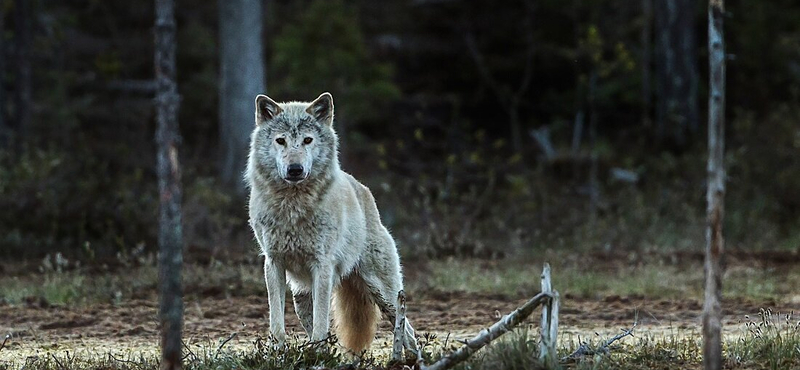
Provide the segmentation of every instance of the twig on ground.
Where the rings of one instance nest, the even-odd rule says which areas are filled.
[[[446,356],[429,366],[420,365],[422,370],[441,370],[448,369],[463,361],[475,352],[483,347],[495,339],[509,331],[525,319],[544,301],[552,298],[552,294],[541,292],[511,313],[505,316],[500,320],[471,339],[464,342],[464,346],[452,353]]]
[[[2,343],[1,345],[0,343],[0,351],[4,348],[7,342],[11,337],[11,335],[9,334],[7,334],[4,339]]]
[[[225,345],[234,338],[238,335],[238,332],[234,332],[225,340],[221,343],[217,349],[217,350],[214,357],[216,359],[219,354]]]
[[[317,341],[310,341],[303,343],[298,346],[298,349],[301,350],[307,347],[313,347],[311,348],[317,347],[328,344],[332,345],[336,343],[337,342],[336,337],[335,335],[331,334],[326,337]]]
[[[50,353],[50,355],[56,363],[57,364],[59,369],[67,369],[64,366],[53,353]]]
[[[561,358],[562,362],[571,360],[575,360],[583,357],[598,354],[606,354],[610,352],[610,346],[616,341],[629,336],[634,336],[633,332],[638,323],[638,312],[637,314],[634,323],[629,329],[621,329],[622,333],[619,334],[604,342],[603,344],[596,348],[592,348],[589,343],[580,343],[580,339],[579,341],[580,345],[574,352],[567,356]]]
[[[116,362],[125,363],[133,365],[141,369],[144,367],[143,364],[135,361],[128,360],[116,358],[113,354],[109,352],[108,355],[110,359]]]
[[[197,355],[196,355],[186,343],[185,341],[181,340],[182,343],[184,348],[186,349],[187,353],[182,359],[182,360],[186,360],[190,355],[192,356],[194,361],[197,361],[198,359]]]

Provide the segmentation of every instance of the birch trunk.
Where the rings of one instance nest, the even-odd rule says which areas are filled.
[[[161,346],[162,352],[161,369],[172,370],[181,368],[181,337],[183,309],[181,278],[183,239],[182,241],[181,201],[182,196],[180,167],[178,157],[178,145],[180,141],[177,122],[180,97],[177,92],[175,59],[176,51],[176,29],[173,0],[156,0],[155,43],[155,67],[157,90],[155,99],[157,115],[157,170],[159,181],[160,202],[159,231],[159,276],[160,304],[159,313],[161,328]]]
[[[725,61],[723,23],[724,0],[710,0],[708,9],[709,33],[708,43],[710,72],[709,94],[709,127],[708,138],[709,156],[708,161],[707,218],[705,258],[705,298],[703,310],[703,361],[705,370],[721,369],[721,310],[722,268],[721,261],[724,250],[724,241],[722,231],[724,211],[725,176],[724,161]]]

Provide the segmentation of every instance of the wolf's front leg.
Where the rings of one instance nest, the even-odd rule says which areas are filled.
[[[274,261],[267,257],[265,263],[265,278],[268,292],[270,327],[270,331],[273,336],[281,345],[285,343],[285,324],[284,320],[285,302],[286,280],[286,274],[284,266],[280,263]]]
[[[312,269],[312,277],[313,285],[312,289],[313,303],[313,325],[311,341],[319,341],[324,339],[328,336],[330,323],[330,317],[331,297],[333,285],[333,266],[329,265],[321,264]]]

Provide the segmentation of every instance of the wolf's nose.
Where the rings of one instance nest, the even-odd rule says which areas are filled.
[[[287,173],[289,176],[294,178],[302,176],[303,172],[303,166],[299,164],[290,164],[288,167]]]

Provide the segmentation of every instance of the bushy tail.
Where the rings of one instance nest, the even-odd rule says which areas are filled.
[[[334,295],[333,304],[334,329],[340,343],[355,353],[359,353],[370,345],[375,335],[380,314],[375,303],[370,298],[368,291],[353,276],[344,279]]]

